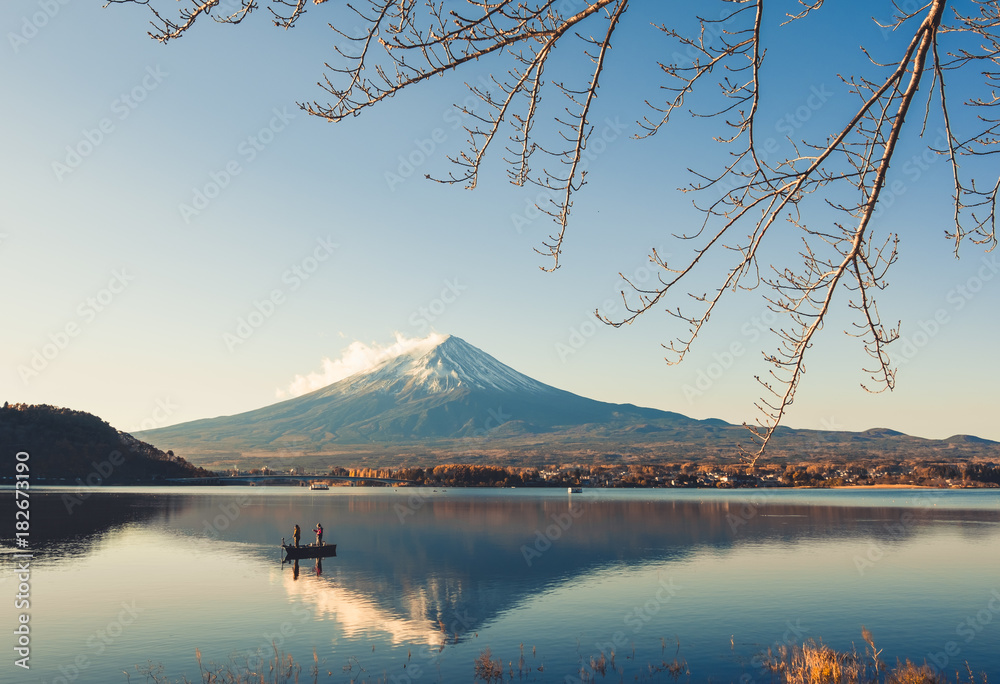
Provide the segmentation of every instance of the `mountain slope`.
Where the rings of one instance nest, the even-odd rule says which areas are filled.
[[[241,450],[294,445],[317,448],[331,444],[355,444],[466,438],[501,430],[506,434],[537,434],[589,424],[625,427],[650,420],[667,427],[699,423],[678,414],[633,406],[598,402],[549,386],[520,373],[460,339],[451,335],[436,344],[428,344],[306,395],[238,415],[201,420],[140,433],[145,438],[181,450],[194,442]]]
[[[200,420],[139,433],[143,439],[182,454],[193,462],[217,464],[248,457],[296,456],[303,465],[332,462],[316,457],[342,455],[345,465],[375,457],[387,463],[402,455],[434,462],[482,457],[531,464],[574,458],[607,461],[622,457],[652,459],[733,458],[738,444],[750,442],[746,429],[717,419],[695,420],[674,412],[590,400],[534,380],[457,337],[434,335],[406,352],[308,394],[237,415]],[[899,457],[923,454],[923,458],[946,452],[949,459],[977,455],[1000,456],[1000,444],[972,438],[943,441],[918,439],[885,428],[858,433],[802,430],[781,427],[771,442],[771,455],[863,458],[880,455]]]

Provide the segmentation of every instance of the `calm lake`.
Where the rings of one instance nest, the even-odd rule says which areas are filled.
[[[289,487],[209,487],[201,488],[122,488],[96,492],[67,511],[69,489],[31,490],[30,672],[13,665],[16,580],[8,553],[1,585],[4,640],[0,681],[67,683],[146,682],[141,670],[153,667],[163,678],[200,680],[195,649],[205,664],[253,660],[272,652],[272,642],[308,670],[318,661],[321,682],[472,682],[476,657],[487,647],[525,681],[574,682],[603,651],[621,672],[596,675],[595,681],[671,681],[662,664],[682,659],[691,673],[680,681],[767,682],[758,654],[770,647],[814,638],[841,650],[862,646],[861,625],[870,629],[886,663],[901,658],[935,662],[951,674],[966,661],[975,669],[1000,678],[1000,490],[588,490],[579,495],[560,490],[334,488],[324,493]],[[335,557],[282,565],[279,544],[299,524],[306,544],[317,521],[324,525],[326,542],[338,544]],[[12,491],[0,491],[7,521],[13,519]],[[11,550],[10,524],[4,524],[1,544]]]

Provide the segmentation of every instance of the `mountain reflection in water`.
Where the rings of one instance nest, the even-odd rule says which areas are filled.
[[[183,604],[186,594],[177,587],[206,582],[197,569],[210,563],[231,564],[237,558],[246,573],[260,572],[296,611],[296,638],[316,640],[323,633],[335,652],[339,643],[381,642],[390,647],[440,649],[470,641],[514,611],[529,608],[538,597],[647,568],[664,577],[700,558],[755,558],[755,552],[813,554],[851,544],[864,559],[865,548],[877,548],[881,556],[925,534],[941,534],[972,545],[999,540],[1000,511],[995,498],[978,498],[966,509],[961,498],[932,492],[883,495],[848,506],[820,494],[810,504],[781,492],[749,491],[729,494],[688,492],[625,493],[589,491],[581,496],[549,491],[387,490],[337,489],[318,494],[295,488],[208,488],[198,491],[162,488],[143,491],[98,492],[68,512],[61,493],[35,493],[32,500],[32,540],[46,551],[34,560],[40,574],[48,567],[71,572],[89,556],[103,554],[128,531],[150,547],[170,548],[175,561],[188,554],[193,562],[190,575],[176,577],[177,586],[166,590]],[[322,522],[327,543],[337,544],[337,557],[281,564],[280,541],[290,541],[294,524],[308,530]],[[610,610],[610,622],[621,624],[623,610],[594,605],[594,612],[560,617],[563,630],[583,629],[574,620],[600,622]],[[267,632],[247,623],[245,635],[239,622],[232,624],[228,639],[256,647]],[[850,576],[857,561],[840,556],[837,571]],[[250,597],[243,596],[240,610],[254,615]],[[178,635],[177,652],[195,648]],[[716,605],[718,596],[701,596],[705,606]],[[126,649],[118,666],[128,666],[131,655]],[[142,567],[121,567],[122,572],[143,572]],[[301,642],[306,652],[323,644]],[[683,624],[673,628],[684,641]],[[157,656],[143,653],[135,663]],[[774,568],[776,577],[791,569]],[[734,587],[719,586],[721,596]],[[727,637],[735,628],[721,626]]]

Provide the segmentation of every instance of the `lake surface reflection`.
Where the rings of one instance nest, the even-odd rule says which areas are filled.
[[[691,681],[769,681],[757,658],[763,648],[813,638],[843,650],[859,643],[862,624],[872,631],[886,661],[927,658],[952,672],[967,660],[975,670],[1000,675],[1000,492],[985,490],[735,490],[593,490],[574,495],[550,490],[330,489],[220,487],[122,489],[97,492],[67,512],[67,490],[32,491],[31,673],[14,668],[10,647],[0,667],[0,680],[14,672],[17,681],[82,682],[145,681],[135,666],[199,680],[196,647],[207,665],[268,655],[274,644],[308,669],[318,663],[321,681],[472,682],[474,660],[485,648],[523,674],[526,681],[575,681],[594,659],[615,650],[618,674],[597,675],[596,681],[670,680],[655,669],[676,659],[686,661]],[[278,544],[299,523],[305,544],[316,521],[326,527],[325,540],[338,545],[336,557],[283,565]],[[13,582],[0,582],[5,604],[15,594]],[[10,490],[0,495],[12,519]]]

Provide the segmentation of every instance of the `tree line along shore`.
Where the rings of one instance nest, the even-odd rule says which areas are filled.
[[[753,487],[865,487],[910,486],[952,488],[983,488],[1000,487],[1000,463],[917,463],[891,462],[848,464],[821,463],[759,464],[751,470],[741,465],[704,464],[687,462],[674,464],[628,465],[582,465],[570,464],[540,468],[453,463],[430,467],[362,468],[333,467],[326,473],[309,473],[294,468],[283,472],[265,468],[252,468],[246,471],[232,470],[219,476],[257,475],[320,476],[361,478],[405,480],[421,486],[542,487],[742,488]],[[356,483],[331,479],[329,485]]]

